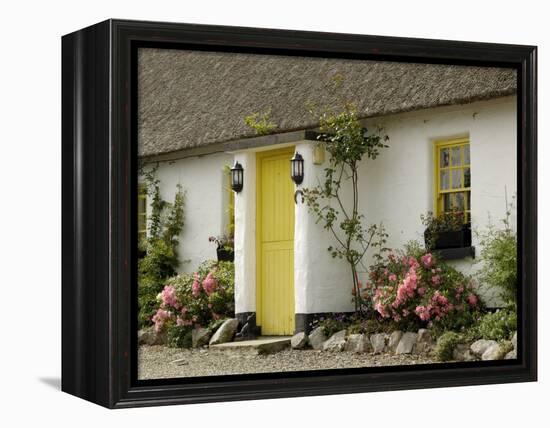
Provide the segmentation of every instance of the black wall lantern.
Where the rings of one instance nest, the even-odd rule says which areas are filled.
[[[294,182],[298,185],[302,183],[304,176],[304,159],[300,154],[296,152],[291,160],[290,159],[291,165],[291,177]]]
[[[237,160],[234,165],[230,170],[231,170],[231,188],[236,192],[240,192],[243,188],[243,181],[244,171],[242,166]]]

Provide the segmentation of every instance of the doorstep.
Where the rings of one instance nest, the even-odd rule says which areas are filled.
[[[230,342],[208,346],[210,351],[223,351],[249,353],[258,355],[261,354],[270,354],[279,352],[290,347],[291,336],[261,336],[258,338],[253,340],[249,340],[234,342]]]

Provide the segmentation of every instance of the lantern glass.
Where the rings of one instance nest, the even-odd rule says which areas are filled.
[[[243,188],[243,184],[244,172],[242,165],[238,162],[236,161],[234,165],[231,169],[231,185],[232,189],[236,192],[240,192]]]
[[[297,184],[301,184],[303,180],[304,176],[304,162],[303,158],[299,153],[295,153],[291,161],[291,177],[293,181]]]

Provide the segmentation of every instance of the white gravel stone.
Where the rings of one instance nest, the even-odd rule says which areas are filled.
[[[416,341],[415,352],[420,354],[424,353],[428,353],[432,351],[435,345],[430,330],[426,329],[419,329]]]
[[[483,353],[481,357],[481,359],[485,361],[494,360],[499,360],[503,358],[504,357],[504,353],[502,349],[499,344],[495,342],[495,344],[493,344],[486,349]]]
[[[393,355],[387,354],[379,355],[342,352],[341,353],[321,352],[310,349],[296,351],[289,349],[274,354],[264,355],[247,355],[227,354],[223,352],[205,352],[201,349],[180,349],[161,346],[150,346],[144,345],[139,348],[138,355],[138,379],[154,379],[180,377],[189,377],[257,373],[288,372],[347,368],[426,364],[438,362],[425,356],[413,355]]]
[[[496,344],[497,344],[497,342],[493,340],[480,339],[480,340],[475,341],[470,347],[471,352],[475,355],[479,357],[481,357],[486,350],[490,347]]]
[[[314,349],[317,350],[321,350],[323,346],[323,344],[327,339],[326,335],[324,333],[322,328],[320,327],[316,327],[310,334],[308,338],[309,345]]]
[[[403,331],[397,330],[391,333],[390,338],[389,336],[388,348],[391,352],[395,352],[396,349],[403,335]]]
[[[338,332],[333,334],[328,340],[323,343],[323,351],[338,352],[343,351],[346,343],[346,330],[342,330]]]
[[[291,345],[292,349],[303,349],[307,346],[308,342],[308,337],[306,333],[304,332],[300,332],[296,334],[291,338]]]
[[[238,320],[234,318],[233,319],[229,319],[224,322],[216,331],[211,338],[209,344],[212,345],[230,342],[233,338],[236,332],[238,325]]]
[[[374,353],[377,354],[383,353],[386,347],[387,335],[383,333],[377,333],[379,334],[374,334],[370,336],[370,340],[373,350]]]
[[[417,333],[407,332],[402,337],[396,349],[395,354],[408,354],[413,353],[418,335]]]
[[[458,344],[453,351],[453,359],[457,361],[473,361],[476,359],[472,353],[471,354],[470,347],[466,344]]]
[[[509,352],[505,355],[505,358],[506,360],[517,359],[517,351],[515,350],[513,350]]]
[[[363,334],[352,334],[348,336],[344,350],[348,352],[363,353],[370,352],[372,348],[370,341],[367,335]]]

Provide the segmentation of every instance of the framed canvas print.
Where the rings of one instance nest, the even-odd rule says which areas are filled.
[[[536,342],[536,47],[526,46],[180,24],[109,20],[62,37],[63,153],[63,309],[62,390],[110,408],[530,381],[536,380],[537,347]]]

